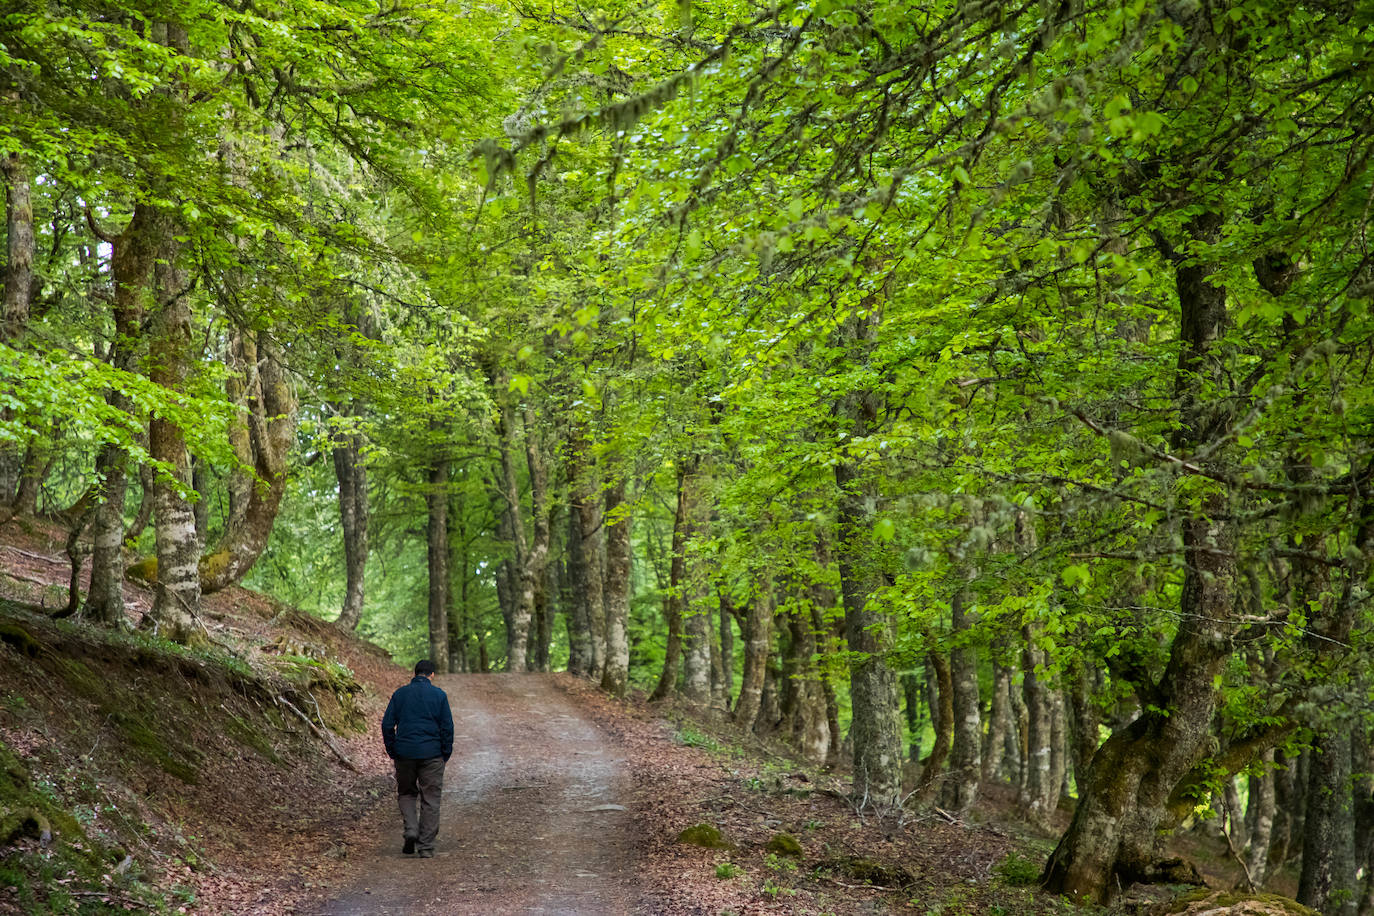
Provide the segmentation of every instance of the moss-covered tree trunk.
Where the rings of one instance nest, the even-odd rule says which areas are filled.
[[[817,642],[809,610],[805,602],[793,602],[787,617],[789,632],[789,668],[794,699],[791,711],[791,740],[807,761],[822,765],[828,757],[830,737],[825,698],[816,662]]]
[[[369,550],[368,529],[369,512],[366,465],[362,452],[363,434],[352,430],[335,435],[332,456],[338,487],[338,498],[345,563],[345,593],[341,612],[336,621],[337,625],[347,630],[355,630],[360,621],[365,599],[365,574]]]
[[[692,473],[681,489],[681,498],[686,501],[687,526],[684,548],[687,552],[681,607],[682,653],[682,678],[679,695],[689,704],[699,708],[709,706],[711,698],[711,617],[705,602],[705,575],[697,543],[704,526],[700,479]]]
[[[526,595],[524,570],[529,554],[525,533],[516,463],[517,435],[514,407],[508,397],[502,405],[499,428],[499,446],[501,466],[501,493],[504,503],[501,507],[506,535],[511,545],[513,556],[508,560],[507,579],[508,594],[503,606],[506,618],[506,665],[508,671],[518,672],[526,670],[528,636],[532,613],[533,591]]]
[[[130,222],[118,236],[110,237],[113,333],[108,354],[110,364],[116,371],[131,372],[137,368],[143,345],[141,325],[150,294],[160,218],[155,209],[146,204],[136,205]],[[92,568],[84,614],[109,626],[125,625],[125,608],[123,596],[124,562],[121,548],[125,537],[124,511],[128,485],[127,473],[128,455],[122,445],[107,442],[98,453],[96,468],[99,502],[92,524]],[[128,392],[113,388],[106,392],[106,401],[115,411],[131,413],[134,404]],[[153,480],[150,468],[145,481],[145,495],[151,515]]]
[[[1010,695],[1012,688],[1012,668],[1000,656],[1006,650],[1004,645],[995,642],[992,649],[992,688],[988,716],[988,725],[981,752],[981,781],[985,784],[998,780],[1005,771],[1006,753],[1008,733],[1013,730],[1012,709]]]
[[[918,801],[927,802],[933,798],[951,751],[954,727],[954,712],[952,674],[948,659],[938,652],[929,652],[926,658],[927,685],[926,690],[934,735],[931,750],[922,763],[914,796]]]
[[[1059,796],[1059,786],[1055,783],[1052,764],[1053,717],[1054,713],[1051,689],[1043,674],[1045,661],[1044,652],[1036,644],[1036,628],[1028,623],[1023,629],[1022,669],[1023,673],[1022,691],[1027,718],[1024,746],[1024,778],[1018,797],[1018,807],[1033,823],[1047,828]]]
[[[732,705],[734,684],[734,647],[733,612],[730,606],[728,596],[718,582],[716,592],[718,596],[718,656],[713,662],[713,677],[719,679],[713,682],[713,704],[722,710],[729,711]]]
[[[201,552],[191,500],[191,471],[184,431],[172,418],[154,414],[149,426],[149,451],[152,458],[171,470],[170,475],[159,474],[154,481],[154,521],[157,565],[156,592],[152,608],[142,625],[176,642],[191,643],[202,638],[197,631],[201,597],[199,566]],[[194,361],[189,278],[180,264],[181,249],[170,221],[163,221],[161,243],[153,273],[155,298],[159,306],[152,319],[149,380],[166,389],[169,401],[185,392]],[[181,31],[168,26],[168,32]]]
[[[752,728],[758,717],[762,704],[770,651],[774,596],[771,579],[761,578],[744,611],[743,640],[743,667],[739,693],[732,716],[735,722],[744,729]]]
[[[604,605],[604,627],[600,639],[602,646],[601,688],[615,696],[624,696],[628,683],[629,658],[628,625],[632,590],[631,565],[632,554],[631,533],[632,516],[627,498],[627,483],[623,468],[618,468],[613,481],[606,491],[604,506],[605,534],[605,573],[602,592],[596,596]],[[597,634],[593,633],[593,646],[597,644]]]
[[[977,797],[981,774],[981,750],[982,724],[976,650],[967,642],[975,619],[967,608],[965,595],[961,592],[955,595],[951,603],[951,633],[954,642],[950,651],[953,725],[949,770],[941,796],[943,807],[960,817],[969,814]]]
[[[288,472],[288,454],[295,435],[296,404],[286,372],[271,343],[260,337],[250,351],[257,355],[254,387],[249,389],[247,418],[249,445],[253,471],[246,494],[241,494],[219,543],[199,561],[201,593],[209,594],[237,583],[248,573],[266,548],[285,490]]]
[[[526,461],[530,484],[532,536],[528,553],[521,569],[520,596],[521,614],[525,622],[527,641],[532,629],[535,635],[542,629],[543,621],[538,619],[537,608],[542,600],[551,540],[551,528],[549,514],[549,481],[541,434],[532,411],[527,405],[523,411],[524,438]],[[524,667],[529,670],[536,668],[527,651]]]
[[[0,301],[0,341],[14,341],[28,323],[34,284],[34,268],[36,244],[32,198],[32,179],[25,161],[17,151],[0,156],[0,174],[5,182],[7,245],[3,284],[3,297]]]
[[[1104,903],[1135,882],[1157,878],[1157,846],[1161,833],[1174,827],[1168,807],[1175,790],[1210,753],[1218,684],[1238,627],[1234,605],[1235,535],[1223,484],[1194,478],[1191,499],[1180,522],[1184,569],[1179,601],[1179,625],[1168,652],[1168,663],[1157,683],[1142,686],[1149,700],[1139,718],[1112,735],[1097,752],[1082,784],[1074,819],[1048,861],[1042,878],[1047,889],[1082,900]],[[1188,456],[1219,440],[1231,427],[1224,362],[1218,350],[1227,319],[1226,288],[1214,283],[1208,265],[1168,250],[1175,258],[1175,286],[1180,306],[1180,349],[1174,395],[1180,422],[1170,445],[1176,454]],[[1214,239],[1221,217],[1205,212],[1189,225],[1190,238],[1197,243]]]
[[[32,181],[26,162],[17,151],[5,155],[0,153],[0,174],[5,184],[6,206],[6,256],[4,265],[3,288],[0,294],[0,342],[11,343],[17,339],[28,322],[33,283],[36,243],[32,202]],[[23,450],[10,445],[0,446],[0,501],[13,501],[13,509],[18,513],[31,512],[24,504],[26,476],[22,472]],[[10,408],[4,408],[4,418],[9,419],[12,415]],[[30,488],[36,503],[36,488]],[[31,484],[32,474],[26,478]]]
[[[1354,916],[1359,898],[1357,871],[1362,864],[1357,855],[1354,750],[1353,730],[1365,727],[1361,718],[1328,709],[1329,720],[1322,723],[1313,740],[1307,784],[1303,839],[1303,855],[1297,900],[1329,916]],[[1339,592],[1334,596],[1329,568],[1302,556],[1293,565],[1297,605],[1316,609],[1309,624],[1309,644],[1319,672],[1325,673],[1328,683],[1339,683],[1352,633],[1363,599],[1359,597],[1367,582],[1374,539],[1374,499],[1367,490],[1374,481],[1374,458],[1363,468],[1361,489],[1350,504],[1358,519]],[[1368,693],[1363,678],[1345,686],[1356,696]],[[1295,461],[1290,472],[1299,482],[1308,476],[1305,465]]]
[[[578,676],[587,676],[591,669],[591,639],[589,613],[589,587],[594,577],[599,593],[600,587],[600,569],[592,570],[588,566],[587,545],[582,532],[581,510],[585,501],[597,498],[595,494],[587,493],[580,481],[583,471],[581,464],[574,455],[569,464],[569,475],[571,479],[566,552],[566,575],[568,582],[567,605],[567,624],[569,648],[568,673]]]
[[[667,626],[664,661],[657,684],[649,699],[656,701],[665,699],[676,689],[681,667],[683,611],[687,586],[687,545],[692,533],[695,479],[695,463],[685,457],[677,466],[676,507],[671,542],[671,552],[668,597],[664,604],[665,622]]]

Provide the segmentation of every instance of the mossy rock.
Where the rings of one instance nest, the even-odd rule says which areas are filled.
[[[915,885],[915,878],[906,870],[898,866],[887,865],[876,860],[860,856],[848,856],[820,862],[820,868],[838,873],[848,878],[875,886],[900,888],[904,889]]]
[[[690,827],[682,831],[678,836],[677,841],[682,844],[696,846],[709,849],[733,849],[734,845],[727,841],[722,835],[720,830],[713,825],[702,823]]]
[[[12,646],[18,651],[28,657],[35,658],[43,651],[43,645],[21,626],[10,622],[0,622],[0,640]]]
[[[1158,905],[1150,910],[1150,916],[1256,916],[1320,916],[1317,912],[1288,898],[1273,894],[1258,893],[1250,894],[1232,891],[1222,891],[1203,888],[1188,893],[1171,901]]]
[[[127,567],[125,571],[125,578],[151,585],[156,583],[158,567],[156,556],[150,556],[136,562]]]
[[[801,844],[795,837],[785,833],[778,833],[771,837],[765,847],[766,851],[777,855],[798,858],[802,857],[803,851]]]
[[[21,836],[30,836],[45,845],[51,842],[55,832],[76,840],[84,839],[84,833],[76,821],[68,812],[52,803],[33,787],[27,766],[0,741],[0,845],[8,845]]]

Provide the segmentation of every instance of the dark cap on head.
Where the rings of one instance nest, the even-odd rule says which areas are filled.
[[[423,659],[416,663],[414,670],[415,675],[431,675],[435,673],[436,669],[434,664],[431,660]]]

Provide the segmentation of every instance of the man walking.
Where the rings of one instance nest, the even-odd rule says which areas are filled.
[[[445,765],[451,754],[454,731],[450,706],[445,692],[430,682],[436,667],[427,659],[416,662],[413,680],[393,693],[382,720],[382,733],[386,751],[394,762],[398,789],[398,800],[403,822],[404,854],[416,853],[423,858],[433,857],[435,839],[439,830],[440,804]]]

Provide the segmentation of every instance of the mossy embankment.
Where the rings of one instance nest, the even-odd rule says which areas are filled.
[[[0,600],[0,913],[82,913],[197,910],[202,885],[261,870],[252,860],[319,833],[325,819],[346,819],[372,803],[382,790],[353,767],[346,741],[370,718],[376,696],[336,657],[339,642],[358,642],[322,623],[257,599],[220,613],[211,649],[192,651],[144,633],[52,619],[39,608]],[[353,652],[378,671],[391,670],[385,658],[355,644]]]

